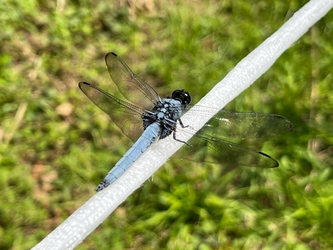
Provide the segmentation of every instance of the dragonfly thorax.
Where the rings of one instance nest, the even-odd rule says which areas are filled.
[[[177,121],[183,113],[186,106],[182,101],[172,98],[167,97],[163,99],[155,105],[151,111],[147,111],[143,116],[143,125],[144,129],[145,129],[154,123],[159,123],[161,130],[160,139],[164,138],[171,134],[176,129]]]

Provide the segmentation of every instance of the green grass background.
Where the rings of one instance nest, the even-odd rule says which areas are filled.
[[[237,0],[209,1],[101,1],[70,1],[4,0],[0,6],[0,202],[0,249],[29,249],[40,241],[94,194],[94,189],[110,169],[132,144],[110,120],[107,116],[90,102],[77,87],[79,81],[95,82],[110,92],[116,92],[104,64],[104,55],[111,50],[118,53],[134,71],[157,89],[161,96],[170,95],[174,89],[187,89],[192,95],[194,103],[198,101],[244,57],[287,21],[307,0],[277,1],[241,1]],[[227,109],[281,114],[293,122],[295,127],[293,132],[266,142],[259,147],[278,160],[281,167],[274,169],[238,168],[226,170],[221,166],[179,162],[171,160],[109,216],[77,249],[333,249],[333,141],[332,116],[333,98],[332,91],[333,73],[333,15],[331,11],[280,57],[277,61],[260,79],[228,105]]]

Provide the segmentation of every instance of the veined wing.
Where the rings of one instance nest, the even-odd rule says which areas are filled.
[[[110,116],[110,117],[122,131],[125,135],[129,137],[132,141],[136,141],[136,140],[141,134],[143,130],[143,124],[141,116],[143,114],[144,110],[137,106],[119,99],[110,94],[96,86],[85,82],[80,82],[79,87],[82,91],[93,103]]]
[[[255,149],[222,139],[223,138],[242,139],[267,138],[279,135],[287,132],[293,129],[292,123],[282,116],[272,114],[254,113],[242,113],[224,110],[221,110],[207,122],[205,126],[197,132],[190,127],[177,129],[178,132],[190,133],[195,135],[188,143],[190,147],[185,146],[177,153],[178,157],[192,161],[218,163],[221,164],[228,164],[234,166],[250,166],[268,168],[276,167],[279,165],[277,161],[268,155]],[[209,113],[213,113],[213,109],[205,107],[196,107],[187,111],[197,115],[206,115]],[[176,137],[181,140],[183,138]]]
[[[113,81],[117,86],[119,90],[122,94],[128,100],[136,105],[141,106],[148,109],[152,108],[157,102],[161,100],[159,96],[155,90],[149,85],[144,81],[137,76],[118,55],[113,52],[109,52],[105,58],[106,64],[110,75]]]
[[[217,114],[213,116],[197,134],[211,137],[224,138],[232,138],[244,140],[247,139],[253,139],[268,138],[281,135],[292,130],[293,128],[293,124],[283,116],[272,114],[249,112],[237,112],[226,110],[220,110]],[[196,115],[208,115],[209,113],[213,113],[213,109],[205,107],[196,107],[188,111]]]
[[[200,135],[196,135],[187,142],[191,146],[184,145],[176,154],[178,158],[184,159],[197,162],[203,162],[227,165],[230,166],[246,166],[251,167],[272,168],[280,166],[277,161],[268,155],[255,149],[251,148],[215,137],[207,137]]]

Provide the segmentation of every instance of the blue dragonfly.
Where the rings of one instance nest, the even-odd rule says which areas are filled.
[[[279,135],[293,129],[292,123],[280,115],[249,112],[243,113],[224,110],[218,111],[200,131],[193,131],[190,125],[182,123],[181,116],[186,112],[192,112],[196,115],[206,115],[210,113],[216,113],[212,108],[202,107],[194,107],[190,110],[191,95],[185,90],[174,90],[171,96],[162,99],[152,87],[137,76],[117,54],[111,52],[106,55],[105,59],[109,74],[121,93],[130,103],[112,95],[95,85],[85,82],[80,82],[79,87],[90,100],[108,115],[119,128],[135,143],[116,164],[109,172],[101,183],[97,186],[96,191],[101,191],[119,178],[143,153],[151,144],[157,140],[165,138],[172,134],[174,139],[186,145],[187,150],[181,150],[178,157],[194,161],[220,163],[230,163],[238,165],[268,168],[279,167],[278,162],[268,155],[255,149],[223,139],[221,137],[246,139],[257,138],[266,138]],[[187,142],[177,138],[177,134],[180,130],[186,132],[196,135]]]

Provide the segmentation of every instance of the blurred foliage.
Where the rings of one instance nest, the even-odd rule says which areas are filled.
[[[1,190],[0,223],[0,249],[29,249],[40,241],[94,194],[94,188],[128,148],[131,144],[100,110],[91,103],[77,88],[77,83],[83,80],[99,84],[105,88],[113,88],[103,61],[104,55],[110,51],[115,51],[144,79],[156,88],[162,96],[169,95],[174,89],[185,88],[191,93],[195,103],[206,93],[244,57],[282,25],[308,1],[303,0],[281,1],[153,1],[149,0],[131,1],[35,1],[4,0],[1,5],[0,31],[0,186]],[[266,142],[262,149],[279,161],[280,167],[276,169],[237,168],[226,171],[223,166],[192,164],[181,165],[172,159],[155,174],[153,179],[132,195],[76,249],[175,249],[333,249],[333,174],[332,83],[333,25],[332,13],[328,13],[285,53],[278,60],[256,83],[228,105],[228,109],[274,113],[285,116],[295,124],[295,130],[286,136]]]

